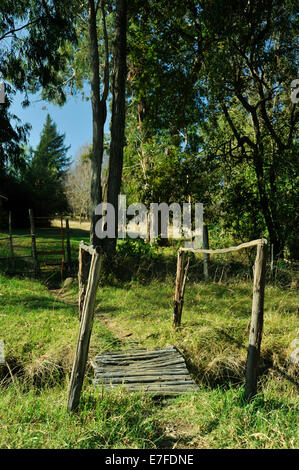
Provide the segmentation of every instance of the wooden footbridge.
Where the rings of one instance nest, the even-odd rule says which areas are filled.
[[[126,351],[106,352],[96,357],[94,385],[104,387],[108,389],[121,385],[131,392],[140,390],[158,395],[173,395],[195,391],[197,387],[189,375],[184,359],[176,348],[170,347],[162,350],[150,351],[143,349]],[[257,375],[263,324],[265,273],[267,249],[267,240],[261,239],[244,243],[239,246],[215,250],[204,249],[198,250],[181,248],[178,253],[176,284],[174,299],[173,323],[175,328],[180,326],[182,314],[186,277],[186,269],[184,269],[184,252],[189,251],[206,254],[226,253],[256,246],[257,252],[254,269],[252,308],[246,369],[245,398],[250,399],[256,394],[257,386]],[[79,248],[79,314],[80,326],[75,357],[70,382],[68,398],[68,412],[74,411],[78,406],[83,383],[94,316],[96,293],[102,264],[103,256],[99,248],[85,245],[81,242]]]
[[[105,386],[105,388],[111,388],[122,385],[127,391],[132,392],[142,390],[143,392],[158,395],[175,395],[193,392],[198,389],[195,383],[191,378],[187,369],[184,358],[176,348],[172,347],[168,347],[164,349],[151,351],[143,349],[136,349],[124,352],[125,351],[108,352],[97,356],[94,366],[95,370],[94,386]]]

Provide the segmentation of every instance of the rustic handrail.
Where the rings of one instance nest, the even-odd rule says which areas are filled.
[[[82,240],[79,245],[79,249],[80,248],[87,252],[91,255],[93,255],[95,253],[100,253],[100,251],[99,247],[95,247],[92,245],[86,245],[83,240]]]
[[[184,252],[202,253],[211,254],[218,254],[241,250],[242,249],[251,247],[261,245],[267,244],[267,240],[263,238],[259,239],[248,242],[243,243],[237,246],[230,247],[221,249],[214,249],[216,250],[209,249],[205,249],[183,248],[179,248],[179,251]]]
[[[214,250],[206,249],[181,248],[178,250],[176,284],[174,298],[174,310],[173,319],[174,327],[180,326],[181,321],[183,301],[184,301],[185,280],[183,280],[184,258],[184,253],[188,252],[210,254],[221,254],[240,250],[246,248],[257,246],[257,252],[254,267],[254,277],[253,286],[252,307],[249,339],[249,343],[246,365],[245,397],[248,400],[255,396],[257,389],[257,385],[258,365],[259,361],[263,327],[264,299],[266,261],[267,251],[267,240],[263,238],[243,243],[237,246]]]

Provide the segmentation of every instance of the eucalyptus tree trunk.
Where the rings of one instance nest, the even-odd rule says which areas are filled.
[[[127,8],[127,0],[117,0],[115,12],[115,35],[113,51],[114,68],[113,72],[112,91],[112,106],[111,129],[109,168],[107,196],[108,202],[112,204],[115,210],[115,239],[106,239],[105,247],[105,251],[111,255],[115,252],[118,228],[117,224],[118,204],[118,195],[120,194],[123,163],[123,155],[125,124],[125,97],[127,70],[126,61],[126,53]]]
[[[91,223],[90,236],[92,245],[97,246],[101,244],[101,240],[96,237],[95,230],[95,226],[98,218],[95,214],[95,207],[102,202],[102,194],[101,175],[104,146],[104,126],[106,119],[106,102],[108,91],[109,81],[108,58],[108,50],[107,39],[105,36],[106,60],[104,74],[104,86],[102,99],[100,95],[100,69],[98,47],[97,22],[97,13],[94,0],[88,0],[88,25],[89,37],[90,59],[90,65],[91,69],[90,74],[91,91],[92,113],[93,128],[92,147],[92,157],[91,164],[92,168],[91,183]],[[104,35],[106,35],[105,15],[103,3],[101,1],[102,14],[102,18],[104,25]]]

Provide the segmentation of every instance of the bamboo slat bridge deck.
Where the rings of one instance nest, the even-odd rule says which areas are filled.
[[[122,385],[130,392],[137,391],[141,391],[158,395],[174,395],[188,393],[198,390],[198,388],[190,376],[183,357],[174,347],[170,347],[160,350],[148,351],[144,349],[137,349],[125,352],[121,351],[109,352],[96,356],[94,385],[110,388]]]

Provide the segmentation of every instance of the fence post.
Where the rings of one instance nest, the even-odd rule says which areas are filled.
[[[274,261],[274,246],[275,245],[271,244],[271,259],[270,266],[271,278],[273,277]]]
[[[15,265],[14,252],[13,244],[12,227],[12,214],[10,210],[9,212],[9,231],[10,249],[10,255],[12,268],[14,269]]]
[[[71,376],[68,397],[68,404],[67,408],[69,413],[76,409],[79,404],[86,366],[88,354],[90,339],[93,323],[96,294],[101,268],[103,255],[94,250],[92,257],[84,303],[82,316],[74,361]]]
[[[34,262],[34,267],[35,275],[37,278],[39,271],[38,258],[36,244],[36,235],[34,219],[33,213],[32,209],[29,209],[30,227],[31,231],[32,247],[32,255]]]
[[[80,322],[81,320],[85,296],[86,292],[86,284],[87,278],[86,280],[87,264],[87,256],[89,256],[87,252],[82,248],[81,244],[85,243],[82,240],[79,246],[79,259],[78,280],[79,287],[78,300],[78,310],[79,314],[78,317]]]
[[[69,219],[67,218],[65,219],[66,227],[66,234],[67,252],[67,259],[68,271],[70,275],[72,271],[71,248],[70,241]]]
[[[267,240],[263,239],[259,245],[257,245],[257,251],[254,268],[253,296],[252,301],[252,309],[248,351],[247,356],[246,372],[245,395],[245,399],[248,400],[256,394],[257,390],[257,376],[260,353],[260,347],[262,338],[263,324],[264,299],[265,276],[267,252]]]
[[[204,253],[203,256],[203,262],[204,278],[207,283],[209,280],[209,271],[208,267],[210,258],[210,256],[208,253]],[[207,225],[203,225],[203,249],[209,249],[209,242],[208,231],[208,227]]]
[[[181,291],[183,279],[183,270],[184,252],[179,250],[178,252],[177,261],[177,267],[176,282],[174,298],[174,310],[173,321],[174,327],[175,327],[179,326],[180,320],[180,307]]]
[[[65,257],[64,240],[64,231],[63,222],[63,218],[64,217],[60,216],[61,234],[61,244],[62,256],[61,273],[61,282],[63,279],[64,268],[65,262]]]
[[[187,278],[188,271],[190,258],[188,256],[188,260],[184,270],[184,274],[181,288],[180,297],[179,307],[178,318],[178,324],[179,326],[181,325],[182,309],[183,311],[184,297],[185,289]]]

